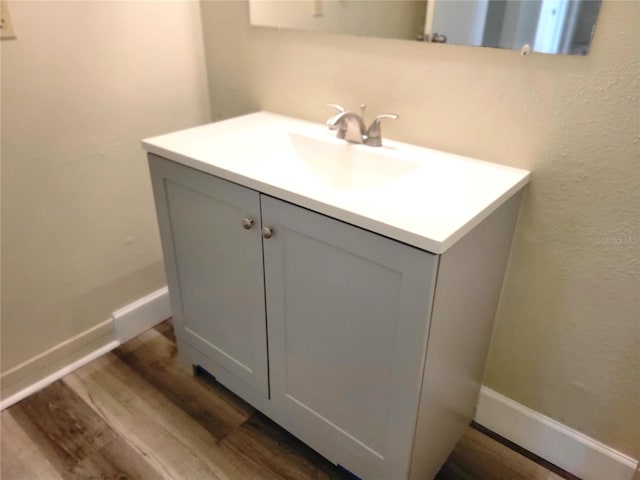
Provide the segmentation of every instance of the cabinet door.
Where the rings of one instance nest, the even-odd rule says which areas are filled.
[[[265,265],[271,392],[275,418],[282,425],[332,461],[367,479],[398,479],[407,477],[417,412],[437,263],[437,257],[409,246],[269,197],[262,196],[263,225],[273,227],[273,237],[263,242]]]
[[[163,248],[176,333],[179,341],[186,343],[212,361],[216,367],[212,374],[231,375],[268,397],[268,378],[263,268],[260,229],[260,198],[257,192],[172,162],[150,155],[149,160]],[[242,223],[244,218],[253,219],[254,223],[250,229],[245,229]]]

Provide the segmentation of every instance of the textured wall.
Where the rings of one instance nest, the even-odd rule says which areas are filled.
[[[108,319],[112,311],[164,285],[164,275],[146,159],[139,142],[144,137],[209,121],[209,109],[198,3],[190,2],[9,2],[18,40],[2,42],[1,89],[2,207],[2,373]]]
[[[640,455],[640,287],[637,268],[640,250],[639,78],[640,2],[604,2],[589,57],[531,55],[527,58],[509,51],[249,28],[246,2],[204,2],[202,12],[213,118],[217,119],[263,109],[321,122],[331,113],[323,105],[332,100],[353,109],[363,102],[369,104],[370,113],[396,112],[402,119],[385,125],[385,134],[391,138],[533,170],[533,180],[525,194],[497,322],[485,383],[494,389],[636,458]]]

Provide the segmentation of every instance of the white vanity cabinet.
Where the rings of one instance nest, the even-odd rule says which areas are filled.
[[[365,480],[432,479],[473,419],[519,206],[521,190],[528,180],[529,172],[392,141],[379,148],[348,144],[334,137],[322,126],[265,111],[144,140],[151,171],[180,360],[187,366],[198,365],[214,375],[217,380],[333,462]]]
[[[436,255],[151,154],[149,160],[180,356],[185,364],[202,366],[222,383],[329,459],[364,479],[431,478],[442,464],[473,416],[518,201],[508,202],[443,255]]]
[[[149,156],[179,348],[197,352],[188,363],[203,364],[218,379],[254,404],[259,396],[271,398],[266,413],[340,465],[354,472],[401,472],[406,466],[413,439],[437,264],[437,256],[155,156]],[[271,238],[261,238],[261,225],[271,229]],[[248,387],[238,392],[236,382]],[[231,385],[223,380],[233,376]]]

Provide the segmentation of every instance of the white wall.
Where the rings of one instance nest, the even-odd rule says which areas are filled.
[[[9,3],[18,40],[2,41],[1,89],[2,207],[2,307],[1,341],[3,397],[9,385],[41,365],[31,362],[35,357],[62,345],[71,350],[81,348],[83,341],[97,341],[94,334],[82,336],[109,318],[112,311],[166,284],[146,161],[139,141],[145,137],[203,123],[210,119],[199,6],[197,2],[151,2],[15,1]]]
[[[386,112],[400,113],[400,120],[385,124],[384,133],[391,138],[533,170],[532,181],[525,194],[485,378],[485,384],[513,399],[632,456],[640,457],[640,304],[638,268],[640,249],[640,183],[639,84],[640,2],[603,2],[591,52],[587,57],[538,55],[523,57],[514,51],[249,28],[247,2],[203,1],[202,11],[212,113],[217,120],[262,108],[322,123],[331,113],[325,102],[338,102],[353,110],[367,102],[371,115]]]

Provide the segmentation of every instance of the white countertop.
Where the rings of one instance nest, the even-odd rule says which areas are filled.
[[[523,170],[384,139],[382,148],[351,144],[339,139],[323,125],[265,112],[261,112],[146,139],[141,143],[146,151],[176,162],[225,179],[434,253],[442,253],[528,183],[530,172]],[[397,158],[417,164],[412,171],[378,187],[369,189],[341,188],[324,180],[296,160],[287,136],[291,132],[325,142],[333,148],[351,149],[351,153],[364,154],[370,152],[382,157]]]

